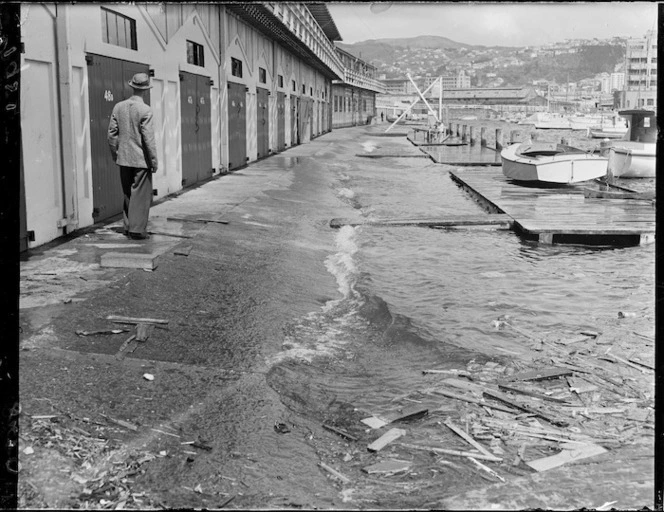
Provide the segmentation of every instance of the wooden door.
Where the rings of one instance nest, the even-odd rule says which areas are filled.
[[[90,131],[92,166],[93,206],[93,218],[96,223],[122,213],[123,201],[119,167],[113,162],[107,141],[108,127],[112,110],[115,104],[131,96],[133,89],[127,84],[134,74],[139,72],[150,73],[148,65],[87,53],[89,106],[90,112]],[[149,97],[146,101],[149,105]]]

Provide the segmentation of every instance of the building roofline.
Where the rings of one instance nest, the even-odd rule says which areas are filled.
[[[336,41],[342,41],[342,38],[336,25],[325,3],[306,3],[304,4],[325,34],[328,39],[333,42]]]

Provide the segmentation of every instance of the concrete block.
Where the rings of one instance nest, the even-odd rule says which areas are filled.
[[[131,253],[110,252],[102,254],[101,258],[101,267],[124,268],[132,268],[154,270],[156,266],[157,255],[141,253]]]

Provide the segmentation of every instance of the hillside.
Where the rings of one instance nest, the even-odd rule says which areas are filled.
[[[558,83],[573,82],[592,77],[601,72],[612,72],[624,59],[624,45],[622,41],[596,42],[592,44],[561,45],[554,51],[548,49],[494,46],[490,47],[460,43],[445,37],[428,35],[410,38],[396,38],[368,40],[352,44],[338,43],[339,47],[375,65],[379,74],[385,74],[387,78],[403,77],[407,73],[414,75],[424,75],[455,74],[461,70],[470,75],[472,86],[516,86],[530,84],[538,80],[550,80]]]

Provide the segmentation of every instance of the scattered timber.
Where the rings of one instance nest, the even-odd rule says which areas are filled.
[[[510,380],[515,381],[515,380],[524,381],[535,381],[551,379],[555,379],[561,377],[572,376],[572,371],[568,369],[558,368],[547,368],[539,370],[519,373],[511,376]]]
[[[368,445],[367,449],[372,452],[376,452],[380,450],[390,443],[403,436],[407,433],[405,429],[392,428],[380,437],[370,444]]]
[[[100,415],[106,419],[106,420],[110,422],[131,430],[133,431],[137,431],[139,427],[131,423],[121,420],[113,418],[103,414]]]
[[[543,400],[550,401],[562,404],[566,404],[567,402],[565,399],[553,397],[523,389],[522,389],[504,384],[499,384],[498,387],[502,390],[514,393],[522,394],[527,396],[531,396]]]
[[[465,215],[453,216],[443,219],[428,218],[412,219],[380,219],[376,220],[358,219],[359,220],[335,218],[330,221],[330,227],[335,228],[340,228],[346,225],[353,226],[368,226],[403,227],[419,226],[422,227],[443,227],[496,225],[510,227],[513,221],[510,216],[502,214],[485,214],[483,215]]]
[[[502,460],[493,455],[489,457],[481,453],[470,452],[464,451],[447,449],[436,447],[427,446],[404,443],[397,443],[397,445],[407,448],[421,450],[429,451],[442,454],[459,456],[464,457],[473,457],[477,459],[487,460],[496,462]]]
[[[403,421],[407,421],[420,418],[428,414],[428,407],[415,406],[404,410],[400,413],[396,413],[389,416],[390,423],[393,423]]]
[[[132,335],[121,345],[118,351],[115,356],[116,359],[119,360],[123,359],[126,351],[130,344],[136,337],[136,335]]]
[[[210,223],[229,224],[229,221],[224,220],[206,219],[193,219],[189,218],[171,217],[167,217],[167,221],[193,222],[198,223]]]
[[[351,483],[350,479],[331,467],[326,464],[322,462],[319,462],[318,465],[323,469],[336,478],[340,480],[344,483]]]
[[[337,434],[338,435],[352,441],[357,441],[358,439],[354,436],[343,430],[327,424],[323,424],[322,427],[327,430]]]
[[[175,249],[174,251],[174,255],[180,255],[187,256],[189,255],[191,250],[192,250],[192,245],[188,245],[183,247]]]
[[[452,421],[448,419],[444,424],[451,430],[463,439],[469,444],[483,454],[488,457],[494,457],[498,461],[502,460],[491,453],[474,439],[469,435],[461,429],[452,423]]]
[[[135,324],[145,323],[148,324],[167,324],[170,322],[168,320],[148,318],[139,318],[129,317],[114,315],[109,315],[106,319],[116,323]]]
[[[488,390],[484,390],[484,396],[497,400],[510,406],[539,417],[552,424],[562,426],[569,426],[568,422],[564,420],[551,417],[544,413],[528,405],[514,401],[502,393]]]
[[[462,395],[444,390],[438,389],[432,389],[431,392],[444,396],[451,398],[476,404],[485,407],[487,407],[512,414],[516,414],[517,411],[509,408],[480,400],[475,398]]]
[[[146,341],[149,337],[151,333],[154,328],[154,324],[146,323],[137,323],[136,340],[142,342]]]
[[[608,450],[600,446],[592,444],[587,444],[585,445],[581,445],[577,448],[572,450],[567,449],[555,455],[534,460],[526,463],[529,466],[539,472],[555,468],[568,463],[587,458],[604,453]]]
[[[410,468],[412,463],[408,461],[404,461],[392,459],[374,464],[373,465],[362,468],[362,471],[368,474],[391,474],[406,471]]]

